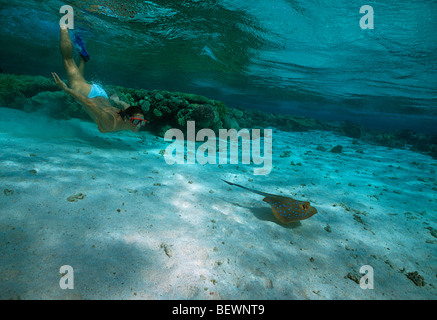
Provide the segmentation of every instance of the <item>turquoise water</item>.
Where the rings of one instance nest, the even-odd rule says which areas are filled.
[[[82,30],[93,61],[88,66],[88,75],[104,83],[134,87],[198,93],[234,106],[310,116],[325,119],[351,120],[380,128],[407,128],[435,132],[437,74],[437,4],[433,1],[371,1],[374,11],[374,30],[361,30],[359,9],[364,3],[353,1],[274,1],[265,0],[254,3],[246,1],[102,1],[98,9],[87,1],[74,1],[77,28]],[[62,15],[58,13],[63,1],[2,1],[0,12],[2,27],[0,34],[0,48],[1,67],[5,72],[41,75],[50,75],[51,70],[62,74],[58,44],[58,22]]]
[[[358,1],[242,0],[120,1],[71,1],[75,15],[75,32],[80,33],[92,58],[86,65],[85,79],[101,84],[109,93],[150,108],[146,114],[150,124],[136,133],[129,131],[101,133],[78,104],[52,83],[51,71],[66,79],[59,50],[59,10],[64,1],[0,1],[0,299],[256,299],[261,300],[304,299],[435,299],[437,295],[437,198],[437,3],[433,1]],[[249,163],[222,163],[217,143],[207,150],[213,154],[208,161],[198,161],[202,144],[182,141],[181,163],[168,164],[165,153],[171,143],[163,138],[163,130],[175,125],[185,133],[178,111],[199,111],[203,123],[263,129],[261,138],[252,138]],[[305,220],[281,224],[261,195],[250,189],[310,203],[318,212]],[[360,6],[367,4],[374,8],[374,29],[360,29]],[[374,288],[360,288],[361,268],[374,271]],[[61,283],[67,273],[60,267],[69,266],[74,274],[74,288],[64,289]],[[254,163],[254,140],[266,160],[270,154],[270,163]],[[244,142],[236,140],[236,160],[242,160]],[[177,111],[163,117],[164,102]],[[221,179],[246,187],[225,184]]]

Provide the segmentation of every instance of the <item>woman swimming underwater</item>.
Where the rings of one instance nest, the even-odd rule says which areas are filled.
[[[82,46],[81,58],[79,68],[73,58],[73,46],[69,34],[67,26],[62,26],[60,30],[60,48],[64,66],[70,88],[62,81],[56,73],[52,72],[55,83],[64,91],[71,95],[80,103],[91,118],[98,126],[99,132],[112,132],[124,130],[129,130],[136,132],[140,127],[145,125],[147,122],[144,118],[144,114],[141,108],[137,106],[130,106],[126,103],[119,100],[117,96],[111,96],[111,100],[116,104],[122,107],[122,109],[115,108],[111,104],[107,94],[101,86],[87,83],[83,75],[85,63],[85,59],[89,59],[84,48]]]

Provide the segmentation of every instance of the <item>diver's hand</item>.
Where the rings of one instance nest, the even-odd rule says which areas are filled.
[[[57,86],[61,88],[61,89],[65,91],[66,89],[67,91],[68,87],[59,77],[56,73],[52,72],[52,75]]]
[[[124,109],[126,109],[131,106],[125,102],[120,100],[117,94],[114,94],[110,96],[110,98],[116,105],[120,106]]]
[[[120,102],[120,100],[117,94],[114,94],[110,96],[110,99],[115,102],[118,103],[116,102]]]

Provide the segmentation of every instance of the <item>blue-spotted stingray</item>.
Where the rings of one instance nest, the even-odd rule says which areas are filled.
[[[257,194],[262,195],[266,198],[262,200],[270,204],[274,215],[281,223],[285,224],[309,218],[317,213],[317,209],[311,206],[309,202],[305,201],[296,200],[289,197],[280,196],[258,191],[253,189],[249,188],[236,184],[224,180],[222,180],[230,185],[237,186],[244,189]]]

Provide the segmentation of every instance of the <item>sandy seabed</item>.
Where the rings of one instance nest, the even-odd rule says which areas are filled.
[[[436,299],[437,203],[436,159],[410,151],[386,148],[326,132],[289,132],[273,131],[273,170],[268,176],[253,176],[254,165],[167,165],[161,152],[170,144],[146,132],[101,134],[93,123],[77,120],[50,120],[36,113],[30,114],[3,108],[0,123],[0,299]],[[269,206],[258,195],[225,184],[221,178],[262,191],[309,201],[319,212],[310,219],[284,226],[276,221]],[[374,273],[374,289],[362,290],[359,285],[360,267],[370,265]],[[74,289],[60,289],[60,267],[70,265],[74,271]],[[328,152],[335,145],[343,145],[342,154]]]

